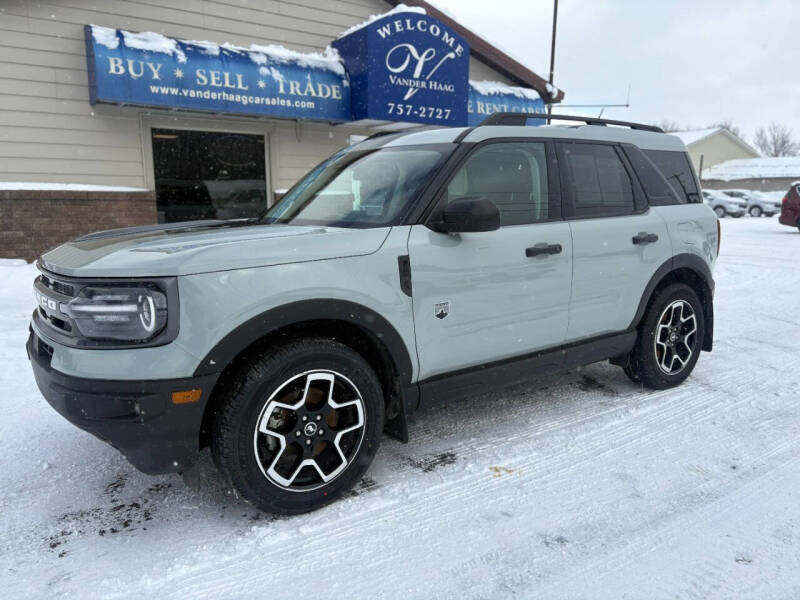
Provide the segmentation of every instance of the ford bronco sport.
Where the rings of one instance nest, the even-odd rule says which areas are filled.
[[[558,116],[572,125],[526,127],[529,115],[497,113],[478,126],[375,136],[341,151],[312,170],[260,219],[204,221],[133,228],[90,234],[46,252],[37,262],[41,274],[34,282],[36,301],[27,349],[41,394],[68,420],[118,448],[135,467],[147,473],[181,472],[190,467],[203,447],[209,446],[218,468],[241,496],[267,511],[288,514],[313,510],[340,496],[360,480],[376,454],[383,431],[407,441],[406,415],[418,408],[607,359],[638,384],[659,390],[676,386],[690,375],[702,350],[712,350],[714,266],[719,247],[718,220],[705,203],[682,141],[647,125]]]

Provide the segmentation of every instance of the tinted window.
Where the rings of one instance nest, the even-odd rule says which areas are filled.
[[[313,170],[306,178],[292,188],[264,217],[265,222],[346,227],[382,227],[398,222],[413,203],[419,191],[452,149],[451,145],[421,145],[403,147],[360,150],[339,153]]]
[[[493,201],[500,211],[502,226],[525,224],[548,220],[558,216],[556,207],[552,206],[548,188],[546,150],[543,142],[514,142],[487,145],[475,151],[452,179],[447,188],[447,202],[466,196],[481,196]]]
[[[698,203],[700,199],[694,175],[688,156],[685,152],[674,151],[643,150],[647,156],[661,172],[674,191],[684,203]]]
[[[582,144],[563,144],[563,148],[571,175],[574,197],[574,212],[576,217],[590,217],[609,216],[632,213],[635,209],[632,184],[622,162],[615,149],[608,145]]]
[[[625,145],[624,150],[634,169],[648,197],[650,205],[656,206],[680,204],[685,203],[685,197],[676,195],[664,177],[647,156],[637,146]]]

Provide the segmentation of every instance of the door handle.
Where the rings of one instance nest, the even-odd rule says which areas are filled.
[[[650,233],[644,232],[640,232],[632,238],[633,244],[638,245],[644,245],[657,242],[659,238],[657,234]]]
[[[525,249],[525,253],[526,257],[548,256],[562,253],[562,246],[559,244],[553,244],[541,243]]]

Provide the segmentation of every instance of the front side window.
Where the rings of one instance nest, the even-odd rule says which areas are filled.
[[[557,217],[549,195],[545,146],[542,142],[510,142],[491,144],[477,149],[457,172],[447,187],[447,203],[462,197],[485,197],[496,205],[500,213],[502,226],[536,223]]]
[[[693,171],[687,153],[679,151],[643,150],[646,155],[661,172],[674,191],[684,203],[695,203],[700,202],[700,197]]]
[[[421,189],[452,150],[453,145],[423,145],[365,150],[354,150],[336,155],[316,168],[290,190],[263,218],[264,222],[271,223],[363,228],[389,226],[401,220]]]
[[[633,213],[635,209],[633,189],[630,178],[615,148],[609,145],[574,143],[564,143],[562,147],[571,176],[574,193],[574,216],[580,218],[612,216]]]

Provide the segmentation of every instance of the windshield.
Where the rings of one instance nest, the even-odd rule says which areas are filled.
[[[314,169],[299,182],[274,206],[264,215],[263,222],[270,223],[348,227],[378,227],[391,225],[400,221],[416,196],[436,169],[455,147],[451,144],[439,144],[349,151],[337,153]]]

